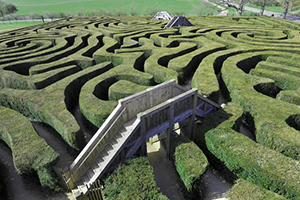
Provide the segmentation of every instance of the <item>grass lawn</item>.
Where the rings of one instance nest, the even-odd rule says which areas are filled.
[[[31,22],[33,21],[29,21],[27,22],[12,22],[10,23],[6,22],[4,23],[0,22],[0,30],[4,30],[9,29],[19,28],[23,27],[30,26],[42,23],[42,21],[37,21]]]
[[[45,11],[58,13],[60,12],[64,12],[73,14],[77,14],[78,11],[84,12],[88,11],[92,11],[99,12],[100,10],[111,11],[121,11],[126,12],[128,16],[131,11],[135,11],[137,14],[142,15],[149,14],[154,11],[168,11],[170,14],[181,13],[185,15],[197,15],[200,9],[206,9],[205,2],[202,0],[149,0],[145,1],[137,0],[78,0],[49,0],[45,1],[35,0],[11,0],[8,2],[16,5],[19,11],[15,14],[26,15],[31,12],[43,13]]]
[[[273,6],[265,6],[265,11],[269,11],[278,13],[282,13],[283,12],[283,8],[281,6],[277,7]],[[261,6],[251,5],[246,5],[246,6],[258,9],[261,9]]]

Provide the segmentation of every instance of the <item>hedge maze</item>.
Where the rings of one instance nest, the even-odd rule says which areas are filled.
[[[198,144],[204,151],[209,151],[208,160],[210,155],[217,159],[236,176],[247,181],[239,181],[238,186],[233,188],[231,194],[239,194],[236,190],[259,187],[261,192],[276,193],[290,199],[300,199],[300,83],[300,23],[269,17],[189,17],[190,22],[195,26],[178,27],[162,30],[167,21],[153,20],[149,17],[82,17],[64,19],[29,27],[1,32],[0,37],[0,99],[1,127],[0,138],[11,148],[16,169],[22,174],[33,170],[37,172],[43,185],[56,189],[55,175],[50,171],[60,157],[47,143],[40,138],[29,122],[36,121],[50,125],[72,149],[79,151],[85,144],[86,130],[95,131],[101,125],[117,104],[117,100],[168,80],[176,79],[179,84],[184,84],[191,79],[191,87],[197,87],[199,93],[219,103],[222,95],[225,102],[230,102],[221,112],[227,113],[227,117],[221,122],[215,119],[220,113],[214,113],[208,118],[212,123],[196,133],[197,137],[204,139]],[[255,141],[239,133],[239,127],[243,122],[255,135]]]

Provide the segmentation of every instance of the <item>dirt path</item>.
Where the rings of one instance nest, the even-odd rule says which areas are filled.
[[[13,162],[12,154],[10,149],[4,142],[0,140],[0,161],[1,179],[5,184],[6,194],[1,194],[0,199],[3,200],[61,200],[73,200],[71,193],[66,193],[64,192],[58,193],[46,188],[44,188],[40,185],[38,177],[36,173],[25,175],[20,176],[16,171]],[[60,154],[60,160],[56,166],[62,168],[62,167],[70,165],[74,159],[67,151],[64,147],[64,144],[54,135],[38,123],[32,122],[34,127],[38,133],[54,150]]]
[[[186,199],[184,198],[180,188],[181,188],[179,184],[181,180],[178,176],[173,164],[170,160],[167,159],[162,149],[161,151],[160,151],[149,143],[147,143],[147,147],[148,157],[150,164],[153,166],[154,170],[154,174],[155,180],[161,192],[165,195],[171,200],[182,200]]]
[[[47,200],[65,200],[72,199],[70,194],[60,193],[54,192],[46,188],[41,187],[39,180],[36,174],[32,174],[20,176],[16,171],[14,166],[10,148],[2,141],[0,141],[0,161],[1,179],[5,184],[6,194],[1,194],[0,199],[3,200],[42,200],[40,199]]]
[[[215,170],[210,166],[206,172],[203,176],[203,192],[204,192],[203,196],[203,200],[208,200],[224,198],[228,191],[231,189],[232,185],[225,180],[223,176],[219,174],[219,172]]]

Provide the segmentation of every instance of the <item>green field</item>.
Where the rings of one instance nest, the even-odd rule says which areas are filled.
[[[36,25],[42,23],[42,21],[35,21],[31,22],[33,21],[23,22],[15,22],[15,21],[10,23],[8,22],[4,23],[0,23],[0,30],[4,30],[18,28],[29,26]]]
[[[273,12],[282,13],[283,11],[283,9],[280,5],[279,7],[273,6],[265,6],[265,11],[269,11]],[[261,9],[261,6],[251,5],[246,5],[249,7],[256,8],[257,9]]]
[[[85,12],[89,11],[98,12],[101,10],[110,11],[122,11],[129,15],[131,12],[135,12],[139,15],[145,15],[149,14],[154,11],[159,11],[163,10],[173,14],[178,13],[186,15],[196,15],[201,10],[209,9],[203,0],[151,0],[147,1],[127,0],[112,0],[108,1],[102,0],[86,0],[82,1],[74,0],[66,0],[62,1],[56,0],[43,1],[31,0],[12,0],[8,3],[12,3],[17,6],[18,10],[17,14],[22,15],[26,15],[32,12],[40,13],[49,12],[53,12],[58,13],[63,12],[73,14],[77,14],[77,12]]]

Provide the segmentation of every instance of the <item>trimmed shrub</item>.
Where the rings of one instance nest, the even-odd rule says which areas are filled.
[[[236,183],[227,194],[226,197],[231,200],[242,200],[240,199],[247,200],[263,200],[261,199],[268,200],[285,200],[286,198],[275,193],[260,187],[256,185],[242,179],[240,179],[236,181]]]
[[[299,89],[297,90],[288,90],[282,91],[278,94],[276,98],[279,100],[282,100],[287,102],[290,103],[298,105],[300,105],[300,91]]]
[[[105,188],[103,191],[106,199],[140,199],[150,200],[155,199],[162,199],[166,200],[168,198],[161,194],[157,188],[153,173],[153,169],[149,162],[147,157],[140,157],[136,158],[127,159],[126,164],[122,165],[112,174],[105,179]]]
[[[199,147],[192,141],[185,137],[180,135],[174,134],[171,141],[173,154],[174,164],[178,173],[186,188],[187,192],[184,196],[188,199],[201,199],[203,194],[202,180],[202,176],[205,172],[209,165],[208,161],[206,157]]]
[[[294,160],[266,147],[256,143],[247,137],[239,133],[235,132],[232,128],[232,123],[224,122],[213,130],[209,131],[205,136],[207,147],[211,153],[215,155],[219,159],[235,174],[240,178],[244,179],[266,189],[270,190],[291,199],[299,199],[300,195],[300,187],[299,183],[300,175],[300,169],[298,161]]]
[[[279,52],[266,51],[266,52],[249,53],[233,56],[227,59],[224,63],[222,69],[222,77],[230,93],[233,102],[241,105],[245,112],[249,112],[254,119],[256,131],[256,138],[257,142],[264,146],[268,147],[294,159],[299,160],[300,144],[298,139],[299,135],[297,131],[291,127],[286,122],[286,118],[299,112],[299,108],[295,105],[283,101],[279,101],[257,92],[254,88],[256,85],[266,83],[274,83],[274,80],[268,79],[267,78],[250,75],[245,73],[237,67],[237,63],[246,58],[259,55],[266,56],[272,55],[285,57],[292,56],[292,54]],[[296,88],[298,82],[294,82],[289,85],[282,86],[280,82],[278,83],[275,79],[275,86],[282,88]],[[266,69],[266,73],[275,75],[282,72],[270,72]],[[287,76],[285,75],[287,82],[292,79],[288,78],[292,75]],[[252,74],[257,70],[253,69],[249,72]]]
[[[53,167],[59,159],[59,154],[54,151],[43,139],[38,136],[31,124],[24,116],[15,111],[11,109],[0,106],[0,125],[1,123],[0,137],[10,148],[12,152],[14,165],[16,169],[19,174],[25,174],[32,173],[32,171],[36,171],[40,180],[41,185],[51,188],[51,189],[60,190],[55,172],[54,173]],[[12,119],[14,123],[10,123]]]
[[[150,87],[148,86],[142,86],[125,80],[121,80],[109,87],[109,100],[112,101],[118,101],[118,100],[134,94],[140,92]]]
[[[82,112],[87,119],[96,126],[100,127],[109,115],[113,110],[118,103],[115,101],[107,101],[109,97],[109,87],[115,83],[119,80],[126,80],[137,84],[146,86],[148,85],[152,85],[153,81],[153,76],[149,74],[141,72],[137,70],[132,67],[135,61],[134,58],[138,57],[142,54],[138,52],[137,53],[125,54],[121,54],[122,64],[115,67],[102,74],[91,79],[82,87],[79,98],[79,104]]]
[[[177,57],[171,60],[168,64],[168,68],[172,69],[178,73],[178,82],[181,83],[185,81],[185,79],[194,73],[202,60],[204,58],[210,54],[211,54],[220,50],[224,50],[224,46],[217,43],[211,41],[205,38],[201,38],[201,43],[206,45],[190,53],[188,53],[182,56]],[[191,41],[193,41],[192,38]]]

